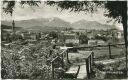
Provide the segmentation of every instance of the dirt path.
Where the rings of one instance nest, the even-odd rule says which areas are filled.
[[[83,79],[87,78],[86,65],[85,58],[92,52],[90,51],[80,51],[77,53],[69,53],[69,61],[74,65],[72,66],[71,66],[68,72],[66,73],[76,73],[78,69],[79,68],[73,67],[75,65],[76,66],[80,65],[78,66],[80,66],[79,72],[77,76],[77,79]]]

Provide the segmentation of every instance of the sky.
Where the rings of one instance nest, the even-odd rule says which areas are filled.
[[[74,13],[76,12],[71,12],[68,10],[62,10],[64,11],[57,10],[57,7],[56,7],[45,5],[43,3],[38,6],[40,7],[31,7],[27,5],[26,5],[23,7],[22,7],[17,3],[15,7],[15,9],[13,15],[14,16],[10,16],[8,13],[8,15],[2,12],[2,16],[1,19],[4,20],[11,20],[13,19],[18,21],[19,20],[24,20],[33,19],[44,18],[48,18],[57,17],[71,23],[78,21],[82,19],[89,21],[96,21],[102,24],[117,25],[115,26],[119,29],[122,29],[122,27],[123,29],[122,24],[113,23],[113,21],[109,23],[106,22],[109,20],[111,20],[103,15],[104,13],[105,8],[104,10],[103,8],[98,10],[96,13],[92,14],[85,14],[85,12],[81,12],[77,13],[79,12]]]

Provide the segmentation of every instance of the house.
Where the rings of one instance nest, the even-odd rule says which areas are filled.
[[[88,33],[87,36],[89,39],[94,39],[94,34],[92,33]]]
[[[22,38],[25,39],[30,39],[30,34],[26,33],[21,33]]]
[[[61,51],[62,50],[66,50],[72,48],[74,47],[72,47],[60,46]]]
[[[120,39],[122,38],[122,33],[121,32],[117,32],[117,38]]]
[[[97,45],[97,40],[88,40],[88,45]]]
[[[64,34],[65,39],[76,39],[76,34],[72,33],[68,34]]]
[[[65,43],[67,44],[68,43],[79,44],[79,39],[66,39]]]
[[[97,40],[97,45],[105,45],[105,41],[101,40]]]
[[[105,41],[101,40],[89,40],[88,43],[88,45],[105,45],[106,44]]]
[[[32,40],[37,40],[37,35],[35,34],[31,34],[30,37]]]
[[[72,33],[68,34],[66,34],[64,35],[65,39],[65,43],[68,44],[68,43],[79,44],[79,39],[76,35],[75,33],[70,34]]]

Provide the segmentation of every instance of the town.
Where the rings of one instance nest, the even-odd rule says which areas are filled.
[[[54,43],[59,46],[67,46],[71,47],[75,46],[79,46],[96,45],[102,45],[113,44],[111,43],[115,44],[124,42],[123,39],[123,31],[121,30],[115,29],[117,28],[102,30],[97,30],[93,29],[89,30],[68,28],[66,28],[62,30],[55,30],[47,32],[36,31],[30,30],[18,30],[16,32],[14,25],[15,27],[15,23],[12,24],[13,27],[11,29],[11,26],[2,25],[2,33],[1,40],[2,38],[2,43],[7,43],[4,45],[8,45],[12,43],[12,44],[15,43],[21,44],[24,43],[28,44],[40,41],[50,41],[51,44]],[[17,29],[17,27],[15,28]]]

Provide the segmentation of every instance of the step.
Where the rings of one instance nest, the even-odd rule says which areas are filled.
[[[76,65],[78,66],[74,66],[74,65],[70,67],[68,71],[65,72],[64,78],[67,78],[76,79],[79,72],[80,66]]]
[[[79,68],[79,66],[71,66],[68,71],[67,71],[64,73],[71,74],[76,74]]]
[[[86,66],[87,65],[81,65],[80,68],[79,72],[77,76],[77,79],[85,79],[87,77]]]

